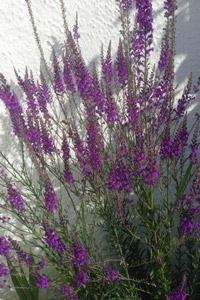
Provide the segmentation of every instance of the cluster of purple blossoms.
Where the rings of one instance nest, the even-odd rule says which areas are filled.
[[[76,283],[77,285],[77,289],[80,289],[83,285],[83,284],[87,282],[88,278],[86,273],[84,272],[82,268],[81,268],[79,269],[78,270],[78,271],[75,276]]]
[[[85,156],[86,156],[87,150],[84,146],[82,141],[76,128],[75,125],[72,125],[72,130],[74,131],[70,133],[71,137],[74,141],[74,149],[78,160],[80,164],[81,169],[83,174],[88,176],[91,177],[92,175],[92,173],[90,169],[89,164]]]
[[[131,186],[130,181],[131,183],[132,174],[130,166],[128,163],[125,163],[124,159],[120,156],[119,151],[117,157],[115,164],[114,162],[112,162],[111,169],[111,173],[109,177],[108,178],[108,188],[111,190],[123,191],[128,194],[131,192]]]
[[[123,53],[123,48],[121,39],[120,38],[119,43],[117,55],[116,64],[116,68],[118,75],[118,79],[122,89],[126,86],[128,79],[128,72],[126,60]]]
[[[54,143],[53,138],[50,134],[46,127],[46,125],[40,117],[41,134],[42,147],[45,154],[49,154],[51,156],[55,151],[56,153],[56,147]]]
[[[53,60],[54,76],[54,87],[55,91],[58,96],[63,94],[65,91],[61,74],[61,71],[58,60],[55,53],[55,51],[53,48]]]
[[[7,269],[5,264],[4,263],[0,263],[0,277],[7,277],[9,273],[9,269]]]
[[[5,264],[4,263],[0,263],[0,278],[7,277],[12,269],[12,267],[7,268]],[[2,283],[0,280],[0,288],[4,288],[6,284],[6,279],[4,279]],[[6,286],[9,288],[11,288],[11,286],[9,285]]]
[[[172,16],[174,11],[174,9],[175,11],[177,7],[176,4],[176,0],[168,0],[164,1],[164,7],[166,12],[165,13],[165,17],[168,18]]]
[[[113,78],[114,74],[113,75],[113,70],[111,54],[111,41],[110,41],[107,52],[106,58],[104,60],[103,50],[103,46],[102,49],[101,59],[102,67],[102,79],[106,82],[111,82]]]
[[[160,151],[161,157],[162,160],[170,158],[170,159],[179,158],[182,151],[182,147],[187,144],[186,143],[188,138],[187,123],[187,114],[179,126],[173,141],[170,140],[170,125],[168,122],[165,133],[162,140],[161,145]]]
[[[60,238],[58,233],[57,233],[55,228],[51,228],[50,226],[44,218],[43,220],[43,225],[45,232],[45,240],[51,249],[55,250],[56,251],[60,254],[63,254],[66,248],[62,239]]]
[[[0,255],[5,256],[3,257],[8,257],[9,253],[12,248],[7,240],[4,236],[1,236],[0,239]]]
[[[133,0],[115,0],[117,4],[118,4],[122,7],[123,11],[124,14],[131,10],[131,9],[133,5]]]
[[[192,188],[191,189],[189,195],[183,195],[182,199],[182,203],[177,203],[178,205],[177,210],[181,209],[182,207],[186,207],[185,211],[181,217],[180,227],[182,232],[183,236],[186,236],[187,232],[191,234],[194,230],[194,233],[195,237],[199,237],[200,229],[200,225],[198,222],[194,222],[196,212],[198,215],[200,211],[200,197],[196,198],[196,202],[198,203],[197,207],[195,207],[195,197],[199,195],[198,194],[200,189],[200,168],[198,168],[197,172],[196,177],[193,182]]]
[[[72,286],[65,285],[61,287],[60,290],[61,294],[65,295],[63,296],[68,296],[68,299],[71,300],[77,300],[79,299],[77,295],[76,294],[75,296],[74,287]]]
[[[35,282],[37,287],[40,288],[48,288],[49,282],[46,276],[41,274],[40,273],[38,270],[34,270],[33,272],[35,276]]]
[[[75,88],[73,80],[73,75],[72,71],[73,67],[73,62],[71,57],[70,56],[69,51],[66,44],[66,54],[67,55],[63,56],[63,65],[64,63],[63,72],[63,79],[67,90],[73,92],[71,93],[75,93]]]
[[[73,241],[73,248],[74,246],[73,255],[73,259],[71,260],[72,264],[73,264],[78,268],[88,264],[89,261],[87,252],[86,251],[83,245],[80,244],[76,236],[74,234],[72,235]]]
[[[69,184],[73,184],[74,183],[74,179],[72,173],[70,169],[69,163],[70,155],[70,151],[69,146],[67,142],[67,138],[63,130],[63,136],[62,149],[64,165],[64,169],[63,173],[65,181]]]
[[[37,156],[41,148],[41,134],[39,126],[39,122],[38,119],[34,119],[34,117],[32,117],[30,112],[27,108],[26,114],[27,120],[27,128],[26,135],[27,141],[33,148]]]
[[[184,300],[187,296],[187,288],[186,277],[184,276],[182,283],[175,289],[170,293],[166,299],[167,300]]]
[[[136,3],[137,14],[137,18],[136,22],[137,26],[135,29],[135,32],[133,36],[131,41],[132,45],[132,52],[133,56],[137,63],[138,67],[138,71],[140,74],[140,65],[142,64],[142,60],[144,56],[148,55],[153,48],[151,46],[153,39],[153,28],[152,24],[153,22],[152,9],[152,5],[150,0],[137,0]]]
[[[74,39],[78,39],[77,40],[80,38],[80,34],[78,32],[79,27],[78,26],[78,15],[76,12],[76,22],[73,29],[73,35]]]
[[[109,127],[114,128],[115,124],[116,121],[118,120],[117,115],[117,107],[114,98],[112,94],[111,85],[109,81],[107,81],[106,84],[106,95],[105,100],[106,98],[105,105],[105,112],[107,116],[107,122],[109,126]]]
[[[5,179],[6,181],[7,190],[8,196],[8,200],[10,203],[12,208],[18,210],[20,212],[25,212],[25,210],[24,203],[22,197],[18,191],[13,187],[10,181],[11,180]]]
[[[88,109],[87,114],[87,140],[87,152],[90,163],[93,170],[99,172],[102,166],[101,158],[100,153],[104,146],[103,139],[100,132],[101,132],[100,127],[98,123],[97,116]]]
[[[105,265],[104,264],[103,270],[105,274],[102,280],[103,284],[104,283],[108,280],[114,281],[117,280],[115,281],[120,281],[119,275],[118,275],[116,271],[111,269],[109,266]]]
[[[196,164],[197,166],[198,162],[198,159],[197,161],[198,156],[197,152],[198,154],[197,138],[199,130],[200,123],[198,122],[196,127],[194,133],[192,140],[192,142],[189,147],[191,148],[191,152],[189,157],[190,159],[190,163],[192,164]]]
[[[103,94],[100,88],[99,81],[96,69],[95,62],[93,65],[93,73],[92,82],[94,91],[93,92],[93,96],[94,106],[96,106],[96,110],[99,115],[101,116],[104,110],[105,104],[105,102]]]
[[[175,119],[177,120],[179,118],[183,116],[186,110],[186,108],[190,102],[195,101],[196,99],[195,95],[191,94],[192,82],[192,72],[188,80],[187,86],[185,88],[181,98],[178,101],[178,103],[176,109],[174,109],[174,111],[176,115]]]
[[[88,279],[87,275],[84,270],[84,267],[88,264],[89,260],[88,258],[88,254],[85,250],[84,246],[80,244],[77,238],[73,233],[72,235],[73,243],[73,247],[71,263],[77,268],[77,272],[75,276],[75,277],[77,288],[78,289],[82,287],[84,283],[86,283]]]
[[[21,248],[16,240],[13,240],[10,236],[8,239],[11,245],[12,245],[12,249],[15,250],[18,256],[18,260],[20,264],[21,263],[23,262],[30,266],[31,265],[33,264],[32,257],[29,253],[27,253],[21,249]]]
[[[11,87],[7,84],[6,80],[2,74],[0,74],[0,80],[2,84],[2,85],[0,88],[0,97],[4,103],[9,112],[13,127],[13,130],[16,136],[21,137],[22,137],[22,128],[25,128],[25,122],[23,114],[23,111],[19,101],[16,95],[16,94],[11,92]]]
[[[76,44],[75,43],[71,34],[69,34],[68,39],[68,41],[69,47],[73,49],[73,58],[72,56],[73,62],[73,73],[75,77],[77,88],[79,92],[80,96],[83,100],[86,100],[90,98],[92,99],[93,97],[93,90],[92,81],[89,73],[87,69],[84,61],[81,54],[77,48]]]
[[[44,197],[45,205],[50,211],[53,216],[54,212],[54,211],[58,209],[58,205],[57,207],[58,202],[57,195],[54,191],[53,187],[49,178],[47,174],[45,176],[45,188]]]

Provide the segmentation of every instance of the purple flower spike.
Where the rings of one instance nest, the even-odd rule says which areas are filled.
[[[0,255],[5,256],[3,257],[8,257],[9,253],[12,248],[9,243],[6,239],[5,237],[1,236],[0,239]]]
[[[126,85],[128,80],[128,72],[126,60],[124,56],[122,43],[120,38],[119,43],[117,55],[116,67],[118,75],[119,82],[121,85],[122,90]]]
[[[45,176],[45,186],[44,199],[46,207],[48,207],[52,215],[54,214],[54,211],[58,209],[58,205],[57,207],[58,202],[57,195],[54,191],[53,187],[49,178],[47,174]]]
[[[186,291],[187,289],[186,276],[184,276],[183,279],[182,283],[175,289],[172,291],[166,299],[167,300],[183,300],[187,297],[187,293]]]
[[[25,131],[26,129],[25,121],[24,119],[23,110],[17,97],[16,94],[11,92],[11,88],[7,83],[5,78],[0,72],[0,81],[2,84],[0,87],[0,98],[4,103],[10,114],[10,117],[12,122],[14,134],[19,137],[22,137],[22,131]]]
[[[111,269],[108,265],[104,265],[104,268],[103,268],[105,275],[102,280],[103,284],[104,283],[108,280],[114,281],[117,280],[115,281],[120,281],[119,275],[118,275],[116,271]]]
[[[76,91],[73,80],[73,75],[72,71],[73,67],[73,62],[71,56],[70,58],[69,50],[66,44],[66,55],[62,55],[64,56],[62,57],[64,66],[63,69],[63,76],[64,82],[66,86],[67,90],[71,91],[73,93],[77,92]]]
[[[67,296],[69,296],[68,299],[71,300],[77,300],[79,299],[77,295],[76,296],[74,290],[73,286],[72,286],[65,285],[61,287],[60,290],[61,294],[63,294],[65,296],[69,295]]]
[[[12,245],[12,249],[15,250],[18,256],[18,260],[20,264],[21,263],[23,262],[30,266],[31,265],[33,264],[32,260],[32,256],[28,253],[27,253],[21,249],[21,248],[16,240],[13,240],[10,236],[8,239],[11,245]]]
[[[87,282],[88,278],[86,273],[81,269],[79,269],[77,275],[76,273],[75,278],[77,285],[77,289],[80,289],[83,285],[83,284]]]
[[[74,39],[78,39],[77,40],[80,38],[80,34],[78,32],[79,27],[78,26],[78,15],[76,11],[76,21],[75,25],[73,29],[73,33],[75,33],[73,35]]]
[[[45,240],[51,249],[52,249],[56,251],[61,254],[64,252],[65,248],[66,248],[62,239],[60,238],[58,233],[57,233],[55,228],[51,228],[50,226],[44,218],[43,221],[43,225],[45,232]]]
[[[53,48],[53,59],[54,75],[54,88],[57,95],[62,95],[64,92],[65,91],[61,75],[61,72],[58,60],[55,53],[55,51]]]
[[[74,252],[73,251],[74,258],[72,260],[72,264],[74,264],[78,269],[81,266],[87,265],[89,260],[88,259],[88,255],[85,250],[84,246],[80,245],[78,240],[76,236],[73,233],[72,235],[73,240]]]
[[[7,277],[9,273],[9,269],[7,269],[5,264],[4,263],[0,263],[0,278],[3,277]]]
[[[103,55],[103,46],[102,49],[101,57],[102,65],[102,80],[103,78],[106,83],[109,82],[111,82],[113,78],[113,69],[111,55],[111,41],[110,41],[107,52],[106,58],[104,60]]]
[[[25,212],[25,209],[22,197],[18,191],[13,187],[10,181],[7,177],[5,177],[6,187],[7,185],[8,200],[10,203],[12,208],[18,210],[20,212]]]
[[[173,14],[173,13],[177,7],[176,2],[178,1],[176,0],[168,0],[164,1],[164,7],[166,12],[165,13],[165,17],[168,18],[172,16]]]
[[[36,270],[35,271],[35,278],[36,286],[39,288],[48,288],[49,284],[49,282],[46,276],[42,275]]]
[[[133,5],[133,0],[115,0],[117,4],[118,4],[122,7],[123,11],[124,14],[128,12],[130,9],[131,11],[131,9]]]
[[[67,138],[63,130],[63,137],[62,150],[63,154],[64,168],[63,175],[64,173],[64,178],[66,182],[66,183],[71,184],[72,184],[74,183],[74,179],[72,173],[70,169],[69,162],[70,156],[71,158],[70,153],[70,151],[69,146],[67,142]]]

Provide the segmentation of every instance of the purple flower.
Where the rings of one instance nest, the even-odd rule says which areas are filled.
[[[60,238],[58,233],[57,233],[55,228],[51,228],[50,226],[44,218],[43,221],[43,225],[45,232],[45,240],[51,249],[55,250],[56,251],[61,254],[64,252],[65,248],[65,246],[63,240]]]
[[[73,243],[74,250],[73,251],[73,255],[75,257],[71,260],[72,264],[74,264],[78,269],[81,266],[87,265],[88,263],[88,255],[85,250],[84,246],[79,244],[79,242],[77,238],[73,233],[72,235]]]
[[[41,148],[41,133],[40,131],[38,119],[35,119],[35,121],[32,115],[31,115],[29,110],[27,110],[26,115],[27,113],[28,127],[26,132],[27,142],[31,144],[36,154],[38,155]]]
[[[96,112],[101,116],[104,110],[105,104],[104,96],[100,88],[98,77],[96,69],[95,62],[93,65],[93,76],[92,81],[94,93],[93,91],[93,100],[94,104],[93,105],[97,107]]]
[[[119,43],[117,55],[116,64],[116,68],[118,75],[119,82],[121,85],[122,90],[126,85],[128,80],[128,72],[126,60],[123,53],[123,48],[122,43],[120,38]]]
[[[29,265],[29,266],[33,264],[32,257],[29,253],[27,253],[21,249],[21,248],[16,240],[13,240],[10,236],[8,239],[11,245],[12,245],[12,249],[15,250],[18,256],[19,263],[24,262],[28,265]]]
[[[3,75],[1,73],[0,76],[0,81],[2,82],[2,86],[0,88],[0,97],[4,103],[9,112],[13,127],[13,130],[16,136],[21,137],[22,137],[22,130],[25,130],[26,127],[22,108],[16,94],[11,92],[11,88],[7,83]]]
[[[82,141],[77,130],[77,129],[74,124],[72,124],[72,128],[73,132],[71,134],[72,139],[73,139],[75,151],[77,158],[80,164],[81,169],[83,174],[88,176],[91,177],[92,175],[92,173],[90,169],[89,164],[86,158],[87,156],[87,150],[84,146]]]
[[[44,258],[43,260],[39,262],[37,267],[37,271],[41,270],[44,266],[46,262],[46,261]]]
[[[86,283],[88,278],[86,273],[81,269],[79,269],[75,276],[75,278],[77,285],[77,289],[79,289],[84,285],[82,284]]]
[[[1,236],[0,239],[0,255],[5,256],[3,257],[8,257],[9,253],[12,248],[9,243],[4,236]]]
[[[77,48],[77,47],[70,33],[68,37],[68,42],[70,46],[73,50],[73,55],[72,60],[73,58],[73,70],[76,81],[76,83],[80,96],[83,100],[85,100],[89,98],[93,98],[93,92],[94,94],[92,83],[92,79],[91,81],[90,75],[87,69],[84,61],[81,54]]]
[[[49,154],[50,156],[54,153],[56,152],[56,147],[54,143],[53,138],[50,134],[51,133],[47,130],[46,125],[43,121],[41,117],[40,119],[41,133],[41,135],[42,147],[44,151],[45,154]]]
[[[189,147],[191,148],[191,152],[189,157],[190,159],[190,163],[192,164],[196,164],[197,166],[198,162],[197,157],[198,157],[197,150],[198,152],[197,139],[197,138],[199,130],[200,123],[198,122],[196,127],[194,133],[192,140],[192,142]]]
[[[25,209],[22,197],[18,191],[14,188],[9,180],[10,179],[5,179],[6,183],[8,196],[8,200],[10,203],[12,208],[18,210],[20,212],[25,212]]]
[[[77,300],[79,299],[77,295],[76,296],[74,290],[73,286],[72,286],[65,285],[61,287],[60,290],[61,294],[63,294],[65,296],[69,295],[67,296],[69,296],[68,299],[71,300]]]
[[[167,300],[184,300],[187,296],[187,289],[186,276],[184,276],[183,279],[182,283],[175,289],[170,293],[166,299]]]
[[[102,80],[103,78],[106,83],[109,82],[111,82],[113,78],[113,69],[111,55],[111,41],[110,41],[107,52],[106,58],[104,60],[103,53],[103,47],[102,50],[101,58],[102,68]]]
[[[80,38],[80,34],[78,32],[79,27],[78,26],[78,15],[76,11],[76,21],[75,25],[73,29],[73,35],[74,39],[78,39],[77,40]]]
[[[70,152],[69,145],[68,145],[66,136],[63,130],[63,139],[62,148],[63,156],[64,166],[64,170],[63,172],[65,181],[69,184],[73,184],[74,183],[74,179],[72,173],[70,169],[69,162],[69,160],[71,156],[70,157]]]
[[[37,287],[40,288],[48,288],[49,284],[49,282],[46,276],[42,275],[37,271],[39,270],[35,270],[34,272],[35,278],[35,282]]]
[[[187,86],[186,86],[182,95],[181,99],[178,100],[178,104],[176,109],[174,109],[175,114],[176,114],[175,118],[176,120],[183,116],[186,110],[187,105],[192,101],[196,100],[195,96],[191,94],[192,80],[192,72],[188,80]]]
[[[62,95],[64,92],[65,91],[62,78],[61,76],[61,72],[58,60],[55,53],[55,51],[53,48],[53,60],[54,76],[54,88],[57,95]]]
[[[45,186],[44,199],[46,207],[49,209],[52,215],[54,214],[54,210],[57,210],[58,208],[57,204],[58,204],[57,194],[54,191],[53,187],[49,178],[47,174],[45,176]]]
[[[47,104],[52,102],[52,100],[51,96],[50,91],[46,82],[43,74],[41,70],[40,72],[41,83],[40,85],[38,81],[37,88],[37,101],[39,105],[40,110],[43,114],[44,118],[46,122],[51,128],[52,124],[50,118],[49,112],[48,111]]]
[[[108,265],[104,265],[103,270],[105,274],[102,280],[103,284],[104,283],[108,280],[114,281],[117,280],[115,281],[120,281],[119,275],[118,275],[116,271],[111,269]]]
[[[176,4],[176,0],[168,0],[164,1],[164,7],[166,11],[165,13],[165,17],[168,18],[172,16],[174,12],[177,7]]]
[[[88,108],[87,115],[87,121],[86,125],[87,129],[87,152],[90,163],[93,170],[99,172],[102,166],[101,155],[100,156],[101,152],[102,151],[104,146],[103,139],[101,135],[101,131],[100,127],[98,123],[97,116],[89,109]]]
[[[153,21],[152,12],[152,5],[150,0],[136,0],[137,17],[136,24],[131,42],[132,44],[132,53],[137,64],[139,73],[140,73],[140,65],[143,64],[142,59],[144,59],[144,54],[145,56],[147,55],[153,50],[151,46],[153,39],[153,29],[152,25]]]
[[[63,54],[63,65],[64,63],[63,72],[63,76],[64,82],[66,86],[67,90],[72,91],[70,92],[75,93],[75,87],[74,85],[72,72],[73,66],[73,62],[71,56],[70,58],[69,50],[66,44],[66,53],[65,57]]]
[[[4,277],[8,276],[10,270],[5,267],[7,266],[3,263],[0,263],[0,277]]]
[[[122,7],[124,15],[127,11],[131,10],[133,4],[133,0],[115,0],[117,4],[118,4]]]

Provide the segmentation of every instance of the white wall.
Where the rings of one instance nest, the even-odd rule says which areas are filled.
[[[33,72],[37,76],[39,72],[40,64],[40,56],[35,42],[31,25],[25,0],[0,0],[0,72],[4,74],[8,82],[14,86],[16,82],[13,65],[22,76],[27,65]],[[112,50],[114,55],[117,50],[117,45],[119,37],[120,24],[115,3],[115,0],[65,0],[65,4],[67,9],[67,19],[70,30],[74,27],[76,11],[78,12],[79,20],[79,31],[81,35],[80,44],[82,49],[82,53],[87,65],[90,66],[91,62],[99,58],[101,43],[103,43],[105,50],[111,38],[112,42]],[[191,71],[192,71],[195,83],[200,75],[200,0],[179,0],[178,3],[179,8],[177,14],[177,38],[176,51],[177,55],[176,66],[176,81],[179,86],[178,91],[181,91]],[[58,52],[65,38],[60,7],[59,0],[33,0],[32,7],[39,35],[41,39],[47,61],[49,61],[51,52],[51,46],[55,46]],[[164,23],[163,12],[163,0],[153,0],[154,16],[154,44],[156,52],[153,58],[156,62],[159,54],[159,47]],[[8,129],[8,119],[2,102],[0,102],[0,149],[9,152],[11,140],[9,140]],[[14,299],[13,294],[10,299],[6,292],[0,291],[0,300]],[[191,106],[190,110],[195,109],[200,108],[199,104],[198,107]],[[191,123],[193,113],[189,119]]]

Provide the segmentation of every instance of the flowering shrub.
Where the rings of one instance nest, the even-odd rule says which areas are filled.
[[[44,66],[37,82],[28,68],[23,79],[15,70],[18,83],[24,98],[23,104],[11,88],[2,74],[0,74],[0,97],[9,112],[13,130],[18,147],[20,164],[17,168],[2,151],[0,172],[1,184],[1,225],[6,231],[5,236],[0,236],[0,254],[8,263],[0,263],[0,277],[10,276],[20,299],[39,299],[39,289],[47,289],[64,299],[187,299],[197,299],[200,287],[199,219],[200,203],[199,191],[200,185],[200,168],[198,153],[199,116],[197,115],[192,128],[187,128],[187,107],[196,97],[200,83],[193,85],[191,75],[180,99],[175,99],[174,80],[176,0],[164,1],[166,23],[157,67],[151,68],[150,57],[153,53],[153,17],[151,0],[136,0],[135,23],[131,25],[130,13],[133,7],[133,1],[115,0],[120,14],[122,28],[116,60],[111,59],[111,41],[105,54],[101,49],[101,75],[94,64],[92,73],[87,70],[79,45],[78,15],[72,33],[68,28],[66,20],[64,2],[60,0],[66,38],[61,64],[53,48],[52,73],[45,59],[32,12],[30,0],[26,1],[35,36]],[[5,280],[0,283],[1,288],[9,286]],[[28,269],[29,277],[23,271]],[[13,239],[15,233],[19,240]]]

